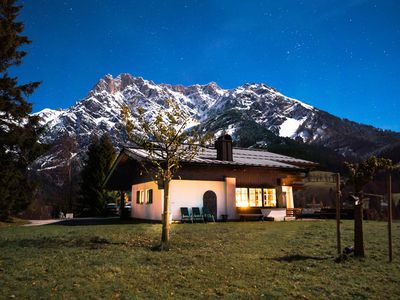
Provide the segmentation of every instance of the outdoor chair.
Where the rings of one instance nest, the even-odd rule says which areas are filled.
[[[206,222],[210,221],[215,222],[215,218],[214,216],[207,207],[203,207],[203,215],[204,219]]]
[[[200,221],[204,222],[204,218],[202,214],[201,213],[200,209],[197,207],[192,207],[192,217],[193,221]]]
[[[193,220],[190,214],[189,213],[189,209],[186,207],[182,207],[180,208],[181,214],[181,222],[184,223],[185,221],[189,221],[193,223]]]

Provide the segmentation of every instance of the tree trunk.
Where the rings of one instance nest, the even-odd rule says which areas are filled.
[[[160,250],[169,250],[170,229],[169,216],[169,212],[170,192],[169,194],[170,181],[165,181],[164,184],[164,207],[162,219],[162,235],[161,239]]]
[[[363,231],[363,202],[362,195],[360,195],[359,198],[359,202],[355,204],[354,209],[354,255],[358,257],[363,257],[365,256],[364,252]]]
[[[120,192],[120,219],[127,219],[128,217],[128,215],[126,215],[125,206],[125,192],[121,191]]]

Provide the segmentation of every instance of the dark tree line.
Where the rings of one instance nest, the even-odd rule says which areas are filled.
[[[10,216],[26,209],[36,196],[38,185],[29,174],[29,166],[41,155],[50,148],[46,145],[40,144],[38,140],[44,129],[39,123],[39,117],[31,115],[33,105],[26,100],[40,84],[41,82],[19,83],[18,77],[10,75],[9,68],[19,66],[27,53],[19,48],[32,43],[27,36],[22,35],[24,24],[16,19],[22,7],[16,4],[16,0],[2,0],[0,4],[0,167],[0,220],[9,220]],[[81,197],[72,200],[72,160],[70,156],[72,151],[68,147],[66,161],[70,162],[66,166],[67,175],[64,176],[63,193],[64,198],[56,201],[60,209],[81,211],[85,209],[89,214],[96,215],[101,213],[105,203],[109,201],[115,201],[115,193],[105,191],[101,186],[115,156],[115,151],[108,137],[104,136],[99,139],[95,138],[89,148],[87,159],[81,175]]]
[[[44,130],[39,124],[39,117],[30,115],[32,109],[32,105],[27,99],[41,83],[35,82],[20,84],[17,77],[10,76],[8,71],[10,67],[21,65],[22,60],[27,53],[19,48],[32,42],[27,37],[21,34],[24,28],[23,23],[16,20],[22,6],[16,5],[14,0],[5,0],[0,2],[0,167],[0,220],[8,220],[11,214],[25,209],[31,203],[36,187],[36,183],[28,179],[28,166],[45,151],[45,146],[38,143],[38,137]]]
[[[80,198],[79,196],[77,210],[85,215],[92,216],[101,215],[107,202],[115,202],[118,198],[117,193],[108,191],[103,188],[103,184],[108,173],[116,156],[115,150],[107,134],[105,134],[99,140],[97,137],[93,137],[92,141],[88,149],[87,157],[84,163],[84,167],[81,173]]]

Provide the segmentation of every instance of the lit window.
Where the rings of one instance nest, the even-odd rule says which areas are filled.
[[[263,201],[264,207],[276,207],[276,193],[275,189],[263,189]]]
[[[250,188],[249,191],[249,203],[250,207],[262,207],[262,189],[260,188]]]
[[[146,189],[146,203],[148,204],[152,204],[153,202],[153,191],[152,189],[148,189],[147,191]]]
[[[248,207],[249,205],[248,196],[248,192],[247,188],[236,188],[236,206],[239,207]]]
[[[236,207],[276,207],[276,193],[275,189],[251,188],[236,188]]]

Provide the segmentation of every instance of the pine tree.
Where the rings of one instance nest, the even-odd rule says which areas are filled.
[[[39,82],[33,82],[19,85],[17,77],[10,77],[7,71],[11,66],[18,66],[22,63],[22,59],[27,53],[18,49],[32,42],[27,37],[22,35],[23,23],[15,21],[22,6],[17,6],[14,0],[2,0],[0,6],[0,128],[0,219],[4,220],[8,219],[10,215],[26,208],[32,200],[35,189],[35,183],[29,180],[27,174],[28,166],[44,151],[44,146],[38,143],[38,136],[43,132],[43,128],[39,126],[39,117],[29,115],[32,111],[32,106],[25,98],[32,94],[35,89],[39,86]]]
[[[79,202],[80,202],[81,210],[86,210],[88,215],[95,216],[102,214],[105,204],[111,202],[115,202],[117,198],[117,193],[106,191],[103,187],[104,181],[111,167],[116,155],[115,150],[107,134],[105,134],[99,139],[94,136],[88,149],[87,156],[84,167],[81,174],[81,196]]]

